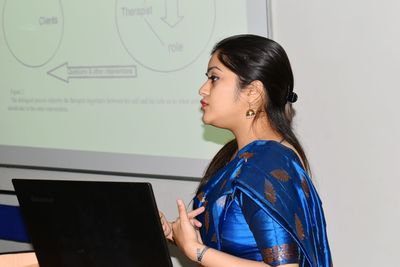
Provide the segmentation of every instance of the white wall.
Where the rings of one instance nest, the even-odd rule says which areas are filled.
[[[328,224],[329,236],[335,266],[397,266],[400,231],[400,198],[398,192],[400,181],[398,167],[400,163],[400,121],[397,106],[400,96],[400,91],[398,79],[400,75],[400,1],[343,0],[335,1],[320,1],[276,0],[272,2],[273,8],[273,28],[274,38],[284,46],[291,60],[295,77],[295,89],[300,97],[295,106],[297,110],[297,129],[302,139],[314,172],[314,179],[323,200]]]

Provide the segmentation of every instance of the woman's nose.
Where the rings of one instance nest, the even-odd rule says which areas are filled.
[[[205,97],[203,96],[209,95],[209,88],[208,81],[207,81],[200,87],[199,91],[199,95]]]

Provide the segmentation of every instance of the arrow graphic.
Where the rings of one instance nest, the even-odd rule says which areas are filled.
[[[164,22],[172,28],[173,28],[185,17],[179,15],[179,5],[178,1],[180,0],[165,0],[165,16],[160,18],[164,21]]]
[[[103,66],[69,66],[67,61],[66,62],[48,71],[47,74],[64,82],[68,83],[70,79],[103,79],[126,78],[133,78],[137,77],[137,70],[135,65],[121,66],[117,65]]]

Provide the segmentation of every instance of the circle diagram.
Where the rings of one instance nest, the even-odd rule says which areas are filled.
[[[3,32],[5,41],[10,52],[20,63],[28,67],[39,67],[44,65],[51,60],[60,46],[63,34],[63,10],[60,0],[37,0],[33,1],[13,0],[5,0],[3,8]]]
[[[144,67],[151,70],[161,72],[170,72],[182,69],[193,63],[197,59],[207,46],[214,31],[216,15],[215,0],[190,1],[176,0],[156,0],[140,1],[116,0],[116,22],[117,30],[123,46],[131,57],[138,63]]]

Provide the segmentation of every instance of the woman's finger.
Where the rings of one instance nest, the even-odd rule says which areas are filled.
[[[164,234],[167,239],[172,240],[172,223],[168,222],[164,214],[160,211],[159,210],[160,219],[162,227]]]
[[[204,207],[200,207],[188,213],[188,217],[190,218],[193,218],[204,212],[205,208]]]
[[[196,219],[190,219],[191,224],[197,228],[200,228],[202,225],[202,223]]]
[[[180,220],[184,223],[189,222],[189,220],[185,205],[183,201],[179,199],[178,198],[177,202],[179,217]]]

